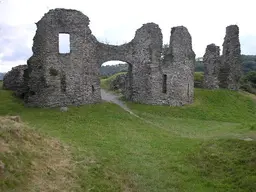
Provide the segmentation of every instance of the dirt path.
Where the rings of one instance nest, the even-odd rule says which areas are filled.
[[[132,112],[125,103],[120,100],[119,98],[120,97],[116,95],[103,89],[101,89],[101,94],[102,100],[109,102],[110,102],[114,103],[118,105],[126,111],[133,115],[137,117],[137,115]]]
[[[163,126],[158,125],[155,123],[141,117],[136,114],[130,109],[128,107],[124,102],[119,99],[119,96],[118,96],[113,93],[105,91],[107,90],[101,89],[101,94],[102,100],[109,102],[110,102],[114,103],[118,105],[126,111],[130,113],[132,115],[140,119],[145,122],[161,129],[164,129],[169,131],[169,130],[162,127]]]

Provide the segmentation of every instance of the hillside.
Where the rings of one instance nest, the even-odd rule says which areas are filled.
[[[157,106],[145,105],[127,102],[129,106],[140,118],[131,115],[112,103],[102,103],[77,107],[70,107],[67,112],[62,112],[58,109],[25,108],[21,101],[13,97],[10,91],[0,90],[0,116],[7,116],[19,115],[24,125],[28,126],[28,133],[39,134],[45,137],[58,141],[58,146],[70,146],[68,147],[57,147],[57,151],[52,151],[52,142],[41,143],[37,136],[17,138],[9,132],[1,132],[0,139],[9,138],[16,150],[21,147],[20,152],[12,153],[13,157],[5,156],[0,156],[1,160],[7,166],[11,166],[18,162],[22,165],[11,169],[11,171],[2,173],[5,182],[0,181],[0,191],[22,191],[21,186],[31,187],[27,191],[34,191],[33,187],[27,185],[31,174],[35,170],[30,164],[35,161],[37,166],[42,162],[50,162],[40,158],[30,161],[34,154],[39,154],[35,157],[51,158],[47,156],[39,156],[46,150],[48,154],[56,154],[60,153],[59,162],[70,162],[62,168],[50,163],[52,171],[38,183],[46,183],[57,176],[64,178],[57,186],[63,187],[51,191],[70,191],[71,187],[75,191],[102,191],[106,192],[133,191],[157,192],[166,191],[253,191],[256,187],[256,101],[255,96],[246,93],[221,90],[214,91],[199,89],[195,90],[195,103],[189,106],[179,107]],[[4,120],[0,125],[11,126],[13,122]],[[16,177],[17,173],[22,173],[22,177]],[[30,158],[22,158],[24,153]],[[23,143],[30,143],[23,148]],[[40,169],[38,174],[45,169]]]
[[[3,117],[0,117],[0,179],[1,177],[0,186],[0,191],[8,192],[9,191],[26,191],[30,192],[39,191],[70,191],[76,188],[78,189],[74,180],[75,173],[69,172],[74,169],[75,165],[71,161],[71,154],[69,148],[56,139],[50,138],[36,132],[20,121],[18,116],[11,117],[7,116]]]

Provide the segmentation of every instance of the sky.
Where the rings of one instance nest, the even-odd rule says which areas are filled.
[[[145,23],[152,22],[157,23],[162,30],[164,43],[168,43],[170,38],[170,32],[172,27],[183,25],[187,27],[192,37],[192,45],[197,57],[202,57],[208,44],[214,43],[222,48],[223,39],[224,39],[226,26],[233,24],[237,24],[240,29],[240,36],[241,50],[242,54],[256,55],[256,33],[255,14],[256,0],[155,0],[60,0],[0,0],[0,72],[7,72],[13,67],[18,65],[25,64],[27,59],[32,55],[32,45],[36,27],[35,23],[40,20],[43,15],[51,9],[58,8],[67,8],[79,10],[90,18],[90,27],[93,33],[99,41],[108,43],[118,45],[131,41],[135,35],[135,31]]]

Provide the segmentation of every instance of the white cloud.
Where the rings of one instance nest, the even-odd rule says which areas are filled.
[[[27,63],[25,62],[27,61],[23,60],[7,61],[1,61],[0,59],[0,72],[7,72],[11,70],[11,68],[19,65],[23,65]]]
[[[129,42],[134,36],[135,32],[143,23],[152,22],[158,23],[162,31],[165,43],[168,43],[170,34],[171,27],[182,25],[187,27],[192,36],[193,48],[197,56],[203,56],[207,44],[214,43],[221,47],[225,34],[225,27],[231,24],[238,24],[240,28],[241,45],[242,53],[247,54],[256,54],[256,50],[251,50],[255,47],[256,41],[256,25],[252,24],[255,16],[255,0],[184,0],[157,0],[131,0],[127,1],[115,0],[110,0],[106,1],[102,0],[74,0],[70,1],[56,0],[46,0],[42,1],[30,0],[4,0],[0,5],[0,22],[1,26],[6,25],[12,26],[16,29],[11,32],[0,30],[0,39],[7,36],[11,43],[0,49],[0,53],[5,54],[13,52],[14,55],[24,45],[29,48],[31,54],[32,41],[35,31],[35,24],[49,9],[56,8],[67,8],[76,9],[81,11],[91,19],[90,26],[94,35],[101,41],[107,41],[112,44],[121,44],[125,42]]]

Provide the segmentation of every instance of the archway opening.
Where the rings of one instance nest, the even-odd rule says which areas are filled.
[[[102,64],[100,69],[101,81],[101,88],[105,90],[106,91],[113,92],[121,95],[128,99],[131,98],[132,92],[132,88],[133,80],[132,82],[133,77],[132,68],[132,64],[131,64],[127,62],[120,61],[114,60],[116,61],[109,61]],[[101,95],[103,100],[104,100],[104,95]]]

